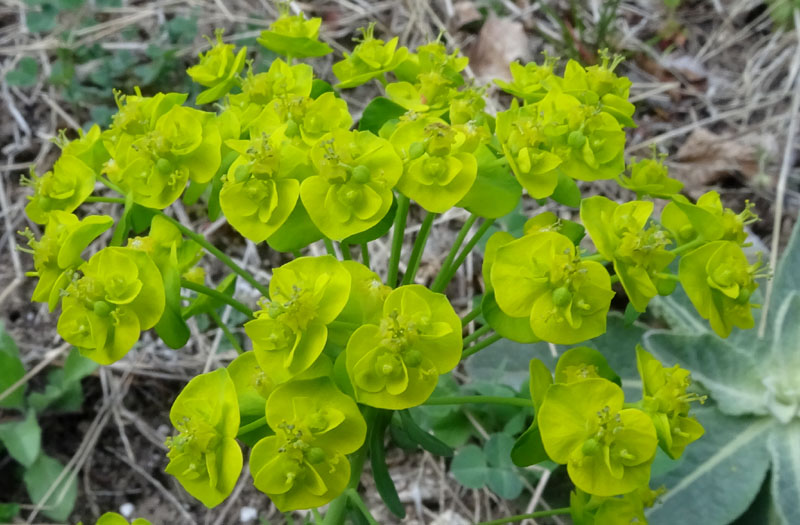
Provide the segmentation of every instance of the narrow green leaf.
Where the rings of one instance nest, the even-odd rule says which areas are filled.
[[[389,510],[396,516],[400,518],[405,518],[405,508],[400,500],[395,486],[389,472],[385,457],[384,440],[385,431],[392,417],[391,411],[382,410],[377,413],[375,424],[368,435],[369,442],[370,460],[374,478],[378,492]]]
[[[435,455],[443,457],[452,457],[454,452],[452,448],[434,436],[425,431],[417,425],[407,410],[399,411],[404,430],[406,431],[410,439],[429,452]]]

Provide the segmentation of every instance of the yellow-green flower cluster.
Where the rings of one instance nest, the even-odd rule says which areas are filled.
[[[549,229],[533,229],[531,233],[515,240],[510,235],[500,233],[492,244],[492,256],[485,259],[485,269],[499,309],[508,317],[528,319],[532,333],[539,339],[560,344],[571,344],[595,337],[605,332],[607,315],[614,293],[611,289],[611,278],[604,266],[598,262],[581,259],[573,241],[565,235]]]
[[[613,72],[619,60],[609,64],[605,55],[601,65],[584,68],[575,61],[568,61],[563,77],[559,77],[553,72],[554,61],[548,58],[543,65],[530,64],[525,66],[515,63],[511,68],[513,79],[512,83],[498,82],[500,87],[524,101],[521,107],[515,97],[509,110],[497,114],[496,134],[510,167],[520,183],[533,198],[542,199],[552,195],[561,177],[590,181],[615,178],[624,171],[625,127],[634,126],[632,116],[634,108],[627,100],[630,81],[624,77],[619,77]]]
[[[146,207],[162,209],[173,203],[185,190],[187,182],[202,184],[209,182],[214,176],[221,162],[221,137],[216,115],[180,105],[186,100],[186,95],[178,93],[163,94],[159,93],[150,98],[138,94],[117,97],[119,112],[114,116],[111,128],[103,133],[103,142],[111,157],[104,169],[110,180],[133,198],[134,202]]]
[[[626,402],[619,378],[599,351],[586,347],[576,347],[563,353],[556,364],[554,376],[538,358],[531,361],[530,387],[535,416],[530,428],[522,435],[515,445],[512,457],[517,464],[523,466],[547,459],[566,465],[569,476],[576,488],[571,498],[571,511],[576,524],[617,523],[616,519],[644,519],[643,509],[652,505],[658,492],[649,490],[650,472],[658,445],[675,459],[680,457],[686,445],[703,435],[703,428],[689,413],[689,403],[701,398],[685,391],[689,384],[688,372],[677,366],[666,368],[639,346],[637,352],[643,387],[643,399],[635,403]]]
[[[83,355],[101,364],[110,364],[122,358],[133,346],[139,338],[141,331],[153,328],[160,319],[165,307],[165,294],[161,273],[153,261],[146,253],[132,248],[106,247],[78,267],[79,276],[75,275],[62,292],[62,312],[57,325],[58,332],[65,340],[79,349]]]

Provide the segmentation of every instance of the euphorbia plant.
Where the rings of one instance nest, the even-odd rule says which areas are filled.
[[[604,333],[613,296],[624,292],[633,312],[644,312],[653,297],[672,293],[680,282],[699,312],[721,336],[752,325],[750,297],[760,274],[742,250],[750,211],[735,215],[710,194],[693,203],[678,193],[681,184],[669,178],[660,158],[625,165],[625,129],[634,126],[628,79],[616,75],[617,59],[586,68],[571,60],[560,75],[551,57],[542,64],[511,64],[513,82],[497,84],[515,98],[508,109],[492,116],[485,111],[485,89],[462,76],[468,60],[436,40],[413,51],[375,38],[371,25],[356,48],[331,68],[339,82],[333,87],[297,58],[326,55],[332,50],[317,39],[321,21],[285,12],[257,41],[280,57],[261,73],[219,33],[188,75],[204,88],[191,108],[182,93],[117,95],[119,110],[108,130],[93,129],[72,142],[58,141],[64,152],[51,173],[31,179],[34,192],[27,210],[32,221],[47,225],[40,240],[28,233],[39,283],[32,299],[61,307],[58,332],[89,358],[106,365],[125,356],[143,331],[153,327],[167,345],[180,349],[190,337],[185,320],[204,313],[221,323],[214,309],[225,303],[242,312],[250,347],[227,367],[193,378],[175,401],[169,418],[179,432],[168,441],[168,472],[208,508],[228,498],[241,472],[247,445],[252,482],[284,512],[330,504],[323,522],[340,523],[351,510],[374,522],[358,494],[363,464],[369,456],[380,494],[394,513],[404,513],[385,465],[384,435],[396,411],[408,436],[429,450],[446,455],[450,448],[420,429],[405,410],[428,402],[441,376],[502,337],[519,342],[581,343]],[[530,366],[531,426],[518,439],[511,456],[519,466],[550,460],[564,465],[575,486],[570,506],[547,513],[571,513],[576,523],[613,523],[639,518],[658,494],[648,487],[657,446],[675,459],[704,432],[690,412],[689,371],[661,364],[642,347],[635,356],[643,383],[641,400],[625,399],[619,378],[600,353],[581,346],[563,354],[553,372],[533,355]],[[499,218],[515,209],[523,193],[580,208],[581,225],[547,211],[530,217],[520,239],[500,230],[487,240],[483,265],[486,293],[477,308],[460,318],[444,292],[461,264]],[[293,257],[264,283],[166,211],[179,198],[213,220],[221,214],[243,237]],[[436,215],[458,206],[471,213],[429,288],[414,281]],[[582,199],[576,181],[616,180],[639,197],[669,199],[658,222],[652,199],[617,203],[600,196]],[[368,103],[356,126],[340,91],[378,79],[384,94]],[[403,273],[400,264],[411,200],[426,212]],[[233,272],[215,288],[208,287],[199,260],[204,249]],[[393,228],[388,266],[370,267],[370,244]],[[237,275],[263,295],[256,310],[232,296]],[[90,201],[123,205],[118,217],[86,215],[79,206]],[[82,252],[115,223],[110,243],[84,262]],[[487,402],[517,404],[522,400],[468,398],[437,399],[437,403]],[[322,240],[329,255],[303,256],[307,245]],[[589,254],[581,243],[587,232],[597,251]],[[465,337],[463,327],[474,320],[483,326]],[[361,262],[352,261],[352,245],[361,245]],[[191,300],[181,295],[181,288],[198,293]]]

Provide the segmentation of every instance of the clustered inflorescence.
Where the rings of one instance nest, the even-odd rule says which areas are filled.
[[[756,218],[748,209],[738,214],[724,207],[713,190],[694,202],[680,195],[681,183],[669,177],[661,157],[625,164],[626,128],[634,127],[629,80],[613,73],[619,61],[606,57],[590,68],[569,60],[562,75],[555,72],[557,60],[511,65],[512,81],[496,83],[513,98],[510,108],[493,116],[485,111],[485,88],[464,79],[467,60],[437,41],[410,50],[376,38],[371,25],[351,53],[333,65],[335,87],[315,77],[311,66],[294,59],[321,56],[333,51],[318,39],[321,20],[284,13],[257,41],[280,56],[263,72],[254,71],[246,50],[224,42],[221,31],[187,74],[203,89],[192,108],[183,93],[117,94],[119,110],[107,130],[95,126],[74,141],[58,138],[62,153],[51,172],[25,180],[35,190],[25,211],[44,231],[38,239],[26,231],[38,281],[32,299],[61,309],[57,332],[86,356],[103,365],[118,361],[150,327],[170,346],[181,347],[188,336],[184,318],[209,309],[200,300],[185,308],[180,288],[203,290],[202,241],[161,211],[182,197],[186,204],[204,203],[210,220],[221,216],[245,238],[297,256],[274,272],[257,311],[243,327],[253,346],[225,368],[193,378],[176,399],[169,417],[179,433],[168,440],[168,472],[207,507],[218,505],[232,492],[244,464],[240,441],[252,446],[249,462],[253,483],[283,511],[319,507],[342,495],[355,474],[347,457],[362,448],[377,411],[403,410],[426,402],[442,376],[462,360],[462,323],[439,285],[432,287],[383,280],[365,264],[326,256],[300,257],[299,250],[320,239],[341,241],[343,249],[384,236],[393,221],[401,236],[410,199],[432,215],[458,206],[490,221],[514,210],[524,190],[536,200],[551,199],[579,206],[582,225],[545,211],[528,219],[520,239],[502,230],[489,237],[482,266],[486,292],[481,305],[484,321],[501,336],[520,342],[581,343],[604,333],[616,281],[621,284],[633,310],[643,313],[654,296],[671,294],[679,282],[698,311],[721,337],[753,325],[752,298],[763,272],[747,259],[745,225]],[[648,486],[657,446],[674,459],[704,431],[690,413],[690,402],[703,400],[689,391],[689,371],[665,367],[640,346],[636,358],[643,385],[642,400],[626,402],[619,379],[599,352],[582,346],[563,353],[553,375],[539,359],[530,362],[533,423],[517,442],[511,457],[522,466],[549,459],[565,466],[576,487],[571,503],[576,523],[618,523],[619,517],[644,520],[643,510],[658,494]],[[369,104],[357,127],[340,90],[379,80],[386,94]],[[576,181],[614,180],[639,199],[620,204],[599,195],[581,200]],[[121,217],[74,214],[82,203],[103,200],[125,204]],[[109,243],[86,261],[81,254],[98,237]],[[579,244],[587,232],[598,252],[588,255]],[[99,182],[119,197],[92,196]],[[652,199],[669,200],[657,220]]]

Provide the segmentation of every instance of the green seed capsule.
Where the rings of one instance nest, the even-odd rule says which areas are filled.
[[[93,306],[94,313],[101,317],[106,317],[110,314],[112,309],[110,305],[104,301],[96,301]]]
[[[352,180],[357,183],[362,184],[369,182],[370,178],[370,172],[369,168],[363,165],[359,165],[353,169],[352,174]]]
[[[567,287],[562,286],[558,288],[553,291],[553,302],[555,306],[560,308],[568,306],[572,300],[572,295]]]

